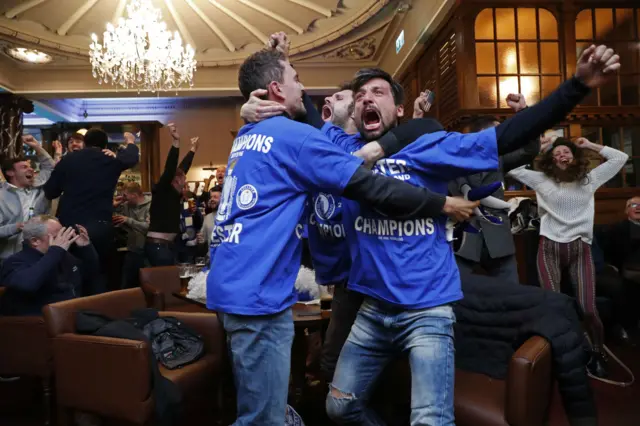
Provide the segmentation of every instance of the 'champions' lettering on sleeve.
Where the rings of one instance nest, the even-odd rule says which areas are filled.
[[[269,136],[261,135],[253,133],[255,134],[244,135],[240,136],[234,140],[232,147],[231,153],[246,150],[252,150],[264,153],[268,153],[272,146],[273,141],[273,137]]]
[[[240,244],[240,235],[242,231],[243,227],[241,223],[234,223],[223,226],[215,226],[212,235],[211,244],[213,247],[217,247],[222,243],[229,243]]]
[[[331,224],[321,223],[318,222],[315,214],[311,214],[309,218],[309,224],[317,228],[321,238],[327,240],[331,240],[344,239],[346,234],[344,227],[342,223],[335,223]]]
[[[355,227],[356,231],[366,234],[382,237],[399,238],[404,237],[432,235],[435,231],[435,227],[432,218],[425,218],[401,221],[389,219],[373,218],[365,218],[359,215],[355,221]]]

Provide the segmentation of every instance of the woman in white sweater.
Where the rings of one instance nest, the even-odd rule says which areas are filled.
[[[603,352],[604,334],[602,324],[595,305],[595,270],[591,251],[594,217],[594,194],[597,189],[616,175],[626,163],[628,155],[618,150],[593,143],[584,138],[577,139],[575,143],[563,138],[557,138],[554,142],[543,145],[543,151],[536,164],[538,171],[529,170],[525,167],[512,170],[507,174],[536,191],[537,200],[541,219],[540,240],[537,259],[538,272],[541,286],[548,290],[560,291],[561,271],[568,267],[571,282],[579,305],[583,312],[587,328],[593,347],[594,355],[589,365],[590,371],[599,376],[605,375],[605,358]],[[588,162],[583,151],[588,149],[599,153],[607,161],[588,172]]]

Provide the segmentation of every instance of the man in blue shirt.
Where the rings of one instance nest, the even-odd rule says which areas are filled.
[[[275,425],[284,423],[292,344],[294,328],[291,307],[295,302],[294,282],[300,267],[301,242],[296,229],[302,217],[308,192],[323,191],[364,202],[393,217],[430,217],[441,212],[441,204],[434,210],[429,191],[372,173],[362,166],[362,160],[345,152],[331,143],[322,133],[310,126],[290,120],[304,113],[301,85],[294,70],[281,52],[274,50],[263,50],[252,55],[242,65],[239,74],[239,86],[246,99],[255,89],[266,89],[268,99],[286,106],[286,116],[279,116],[254,124],[248,124],[240,130],[230,153],[224,185],[212,238],[211,267],[217,273],[208,275],[207,290],[207,306],[219,312],[228,337],[237,392],[238,417],[234,425]]]
[[[454,364],[453,325],[455,320],[451,304],[462,297],[459,275],[450,245],[446,239],[444,216],[424,219],[393,220],[373,208],[347,201],[343,206],[352,261],[348,286],[366,296],[340,357],[327,399],[327,411],[330,418],[341,424],[383,425],[382,420],[366,404],[378,376],[391,359],[399,353],[408,353],[412,376],[411,425],[454,425],[453,394]],[[619,66],[617,56],[609,49],[594,46],[584,51],[576,69],[576,76],[538,104],[517,114],[498,126],[473,134],[460,134],[441,131],[420,136],[420,120],[413,120],[413,129],[403,129],[403,137],[412,132],[419,138],[389,158],[377,162],[375,172],[446,194],[448,181],[464,175],[498,168],[498,155],[512,151],[560,121],[589,93],[589,89],[601,85]],[[402,87],[381,69],[366,69],[358,73],[353,83],[355,98],[355,120],[362,137],[367,140],[382,140],[389,135],[396,139],[395,127],[402,112]]]

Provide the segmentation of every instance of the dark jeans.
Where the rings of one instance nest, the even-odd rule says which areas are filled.
[[[113,270],[112,266],[114,262],[115,253],[114,230],[112,223],[109,221],[96,220],[98,221],[88,221],[80,224],[86,228],[92,243],[99,257],[100,265],[100,273],[93,279],[88,281],[89,285],[83,292],[83,296],[99,294],[106,292],[108,288],[108,283],[109,271]]]
[[[171,266],[176,264],[176,255],[174,246],[169,244],[163,244],[146,242],[144,249],[144,252],[147,260],[151,266]]]
[[[139,276],[139,270],[145,266],[145,257],[144,253],[132,251],[128,251],[125,255],[122,270],[122,288],[124,289],[137,287],[140,285]]]
[[[322,353],[320,363],[321,370],[328,384],[332,381],[338,359],[341,351],[348,337],[361,305],[364,299],[362,294],[352,291],[346,290],[346,282],[335,284],[335,287],[331,309],[332,309],[330,320],[322,349]]]

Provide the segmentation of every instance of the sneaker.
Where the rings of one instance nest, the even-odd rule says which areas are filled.
[[[7,382],[14,382],[20,380],[20,377],[4,377],[0,376],[0,383]]]
[[[590,374],[596,377],[600,378],[604,378],[608,376],[608,373],[606,368],[607,364],[607,359],[604,353],[593,351],[590,359],[587,365],[587,369]]]

